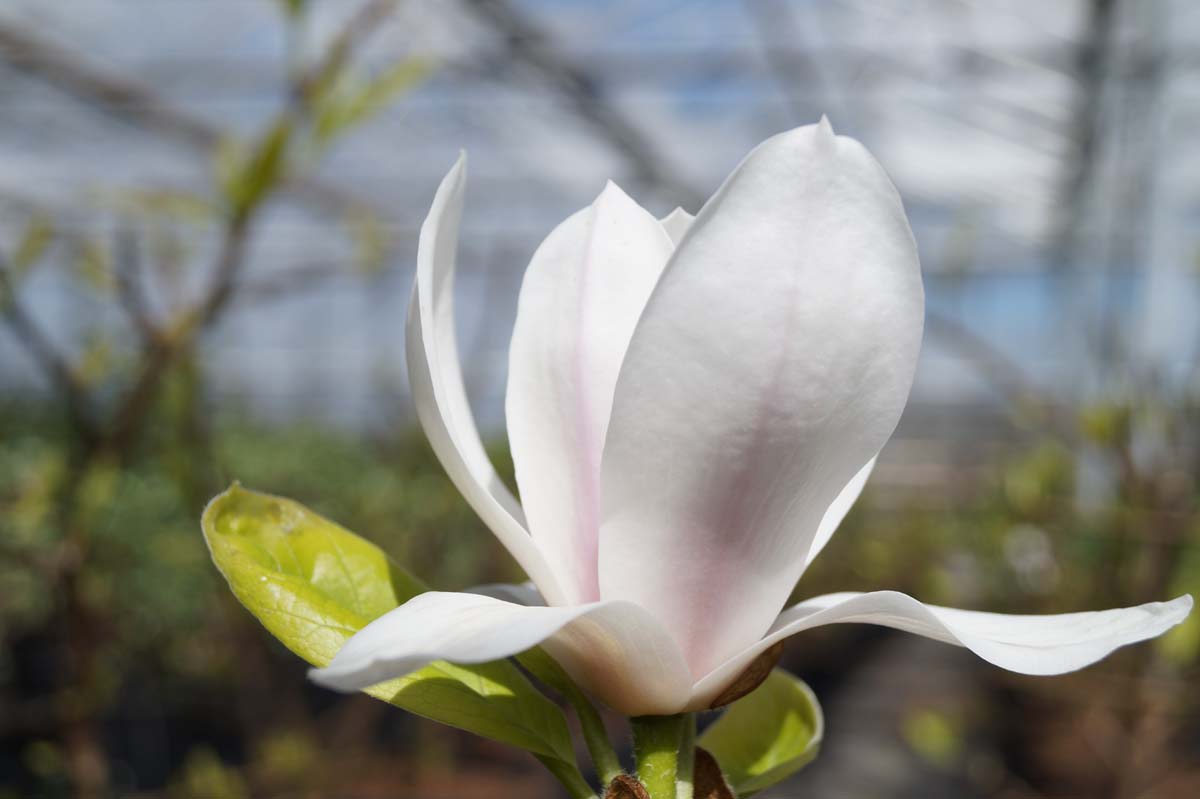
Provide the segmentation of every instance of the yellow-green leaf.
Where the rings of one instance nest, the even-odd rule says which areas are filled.
[[[215,563],[242,604],[285,646],[314,666],[326,666],[347,639],[366,624],[426,589],[418,580],[393,564],[379,548],[292,500],[246,490],[236,484],[211,502],[202,517],[202,528]],[[408,676],[373,686],[367,693],[411,712],[546,756],[573,763],[571,742],[562,711],[538,691],[513,664],[505,660],[467,667],[438,661]]]
[[[293,128],[290,118],[281,115],[264,133],[248,152],[238,145],[225,142],[217,151],[217,175],[226,201],[235,214],[244,214],[260,203],[286,178],[288,147]]]
[[[318,143],[324,145],[346,132],[366,122],[384,110],[394,101],[425,78],[430,70],[429,64],[419,59],[409,59],[393,65],[376,77],[366,81],[347,74],[339,75],[339,80],[329,82],[324,91],[319,92],[313,133]]]
[[[299,17],[305,10],[306,0],[279,0],[279,3],[284,13],[289,17]]]
[[[98,292],[106,292],[114,285],[112,264],[107,251],[98,243],[88,240],[80,243],[74,253],[74,265],[76,274]]]
[[[28,222],[21,236],[11,257],[12,268],[18,277],[23,276],[37,263],[51,243],[54,236],[54,226],[52,220],[46,215],[40,212],[34,214]]]
[[[781,669],[775,669],[757,689],[727,707],[723,715],[706,730],[697,743],[715,757],[731,786],[738,796],[745,797],[771,786],[794,774],[815,758],[822,738],[824,723],[819,703],[806,683]]]

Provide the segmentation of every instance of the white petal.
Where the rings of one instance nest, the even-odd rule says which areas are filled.
[[[367,625],[347,642],[326,668],[313,670],[309,676],[321,685],[343,691],[355,691],[412,672],[438,659],[458,663],[480,663],[504,658],[541,644],[581,686],[617,710],[628,715],[677,713],[689,696],[691,678],[681,655],[667,632],[643,610],[627,602],[609,602],[567,607],[527,607],[476,594],[431,592],[420,595]]]
[[[659,221],[675,246],[677,246],[694,221],[695,217],[680,207],[677,208]]]
[[[1052,675],[1076,670],[1098,661],[1119,647],[1158,636],[1183,620],[1193,607],[1192,596],[1185,595],[1168,602],[1156,602],[1129,608],[1051,615],[1011,615],[961,610],[923,604],[906,594],[890,591],[867,593],[841,593],[816,597],[793,606],[780,614],[767,636],[699,681],[694,690],[692,705],[705,706],[759,654],[782,639],[810,628],[827,624],[857,622],[891,627],[964,647],[997,666],[1023,674]]]
[[[825,122],[776,136],[754,150],[701,211],[666,268],[637,326],[618,380],[603,461],[603,508],[600,559],[601,595],[606,599],[630,599],[658,616],[676,637],[698,677],[760,638],[772,623],[803,569],[827,507],[891,435],[906,400],[914,373],[923,323],[923,292],[916,249],[899,196],[878,163],[854,140],[836,136]]]
[[[565,220],[538,248],[524,277],[511,344],[506,405],[508,430],[520,493],[530,533],[557,572],[569,605],[600,599],[597,578],[597,537],[599,526],[599,467],[617,374],[635,324],[673,248],[660,223],[610,181],[593,205]]]
[[[826,511],[821,521],[805,561],[805,568],[807,568],[830,540],[861,493],[875,465],[877,459],[872,457],[843,488]]]
[[[520,507],[499,478],[484,449],[467,400],[458,357],[454,327],[453,290],[458,231],[465,183],[465,158],[463,154],[442,181],[420,233],[416,279],[406,326],[406,347],[408,370],[414,405],[423,428],[437,456],[460,492],[551,602],[561,601],[562,593],[553,573],[523,525]]]

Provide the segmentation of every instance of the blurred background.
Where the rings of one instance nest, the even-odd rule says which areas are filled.
[[[437,184],[462,147],[472,158],[458,282],[460,341],[470,398],[502,465],[506,349],[522,271],[541,237],[613,179],[655,213],[697,208],[749,148],[773,133],[829,115],[836,129],[864,141],[891,172],[907,205],[922,253],[929,307],[925,347],[911,403],[863,498],[797,593],[896,588],[933,603],[1026,614],[1137,604],[1200,589],[1200,6],[1186,0],[687,2],[676,0],[582,4],[543,0],[4,0],[0,19],[0,797],[557,797],[530,757],[409,716],[365,697],[336,697],[305,682],[304,668],[236,604],[209,560],[196,521],[204,502],[232,480],[297,499],[373,540],[438,588],[520,577],[444,476],[415,426],[403,364],[403,326],[419,227]],[[1200,615],[1166,636],[1066,678],[1011,676],[959,650],[886,630],[849,626],[807,632],[790,643],[785,664],[813,684],[827,711],[824,754],[772,797],[1174,798],[1200,796]]]

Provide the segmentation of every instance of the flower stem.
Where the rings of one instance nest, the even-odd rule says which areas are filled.
[[[694,713],[687,713],[685,717],[679,753],[677,780],[677,799],[694,799],[695,736],[696,732],[696,719]]]
[[[596,793],[582,775],[577,766],[573,763],[543,755],[534,755],[567,790],[572,799],[597,799]]]
[[[582,693],[576,690],[573,695],[568,695],[568,700],[574,708],[580,721],[585,742],[594,766],[604,785],[608,784],[624,771],[609,739],[601,718],[595,707]]]
[[[688,714],[667,716],[643,716],[632,719],[635,752],[637,761],[637,776],[646,789],[651,799],[677,799],[676,782],[679,770],[679,754]]]
[[[551,657],[538,647],[527,651],[518,656],[518,661],[537,678],[559,692],[574,709],[578,717],[586,746],[596,771],[604,785],[608,785],[612,780],[623,772],[617,753],[609,739],[600,714],[585,694]]]

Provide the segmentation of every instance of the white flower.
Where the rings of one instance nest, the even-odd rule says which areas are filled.
[[[407,326],[408,366],[418,415],[437,455],[460,491],[529,575],[548,607],[471,593],[425,593],[363,628],[314,679],[336,689],[357,690],[441,659],[469,663],[500,659],[541,643],[587,690],[626,715],[666,714],[708,707],[756,658],[784,638],[819,624],[861,622],[885,625],[966,647],[997,666],[1028,674],[1056,674],[1084,667],[1125,644],[1157,636],[1188,615],[1191,596],[1124,609],[1050,616],[1010,616],[929,606],[892,591],[822,595],[781,610],[795,584],[855,501],[906,403],[922,337],[924,299],[917,250],[899,197],[880,165],[856,140],[836,135],[826,120],[769,138],[748,156],[694,219],[680,209],[660,222],[610,182],[594,203],[561,223],[537,250],[524,279],[510,353],[506,416],[522,504],[504,487],[485,454],[464,391],[454,335],[452,284],[465,177],[463,158],[446,175],[421,232],[416,283]]]

